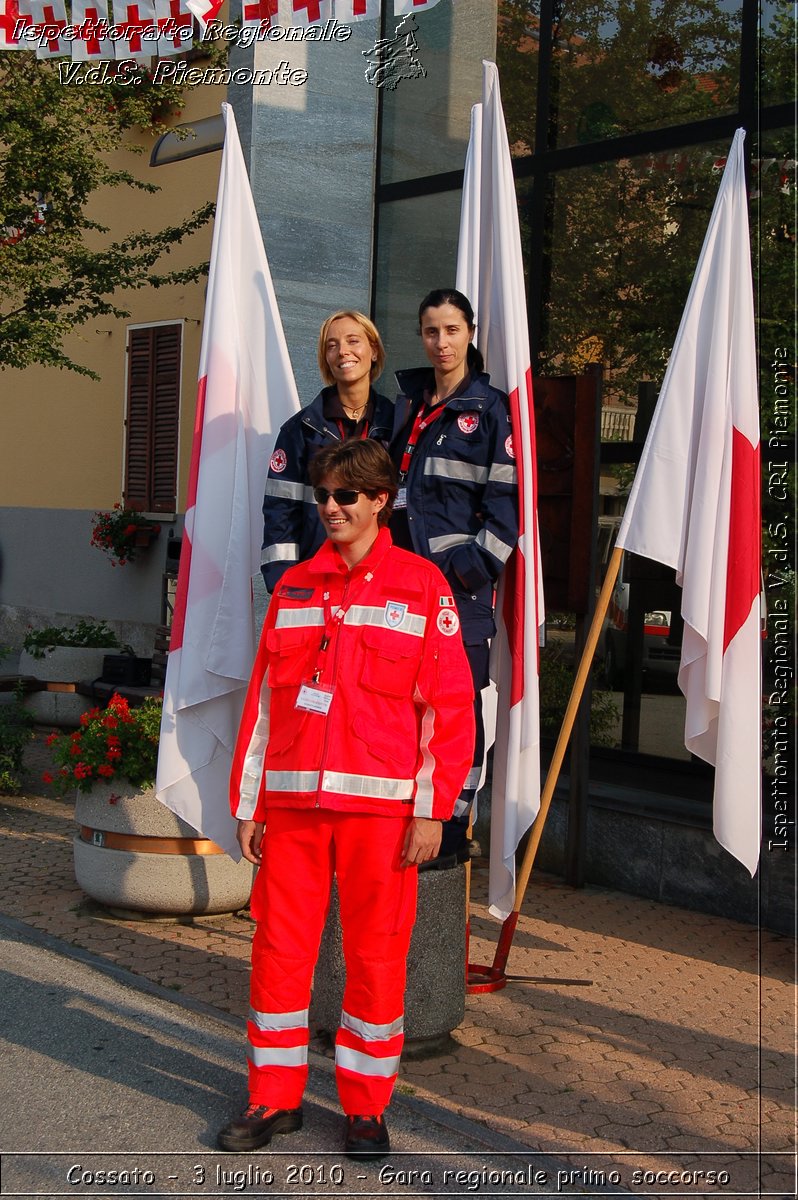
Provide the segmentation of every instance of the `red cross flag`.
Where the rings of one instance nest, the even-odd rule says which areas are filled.
[[[656,409],[617,540],[618,546],[673,567],[682,590],[684,633],[679,684],[686,697],[685,743],[688,750],[715,766],[713,820],[716,839],[754,875],[757,868],[761,835],[761,700],[759,424],[752,279],[743,150],[744,129],[735,134]]]
[[[96,0],[72,0],[71,12],[73,25],[77,28],[80,36],[72,40],[72,57],[74,61],[84,61],[93,59],[112,60],[115,54],[114,43],[107,37],[108,29],[107,10],[105,4],[101,4]]]
[[[324,22],[333,18],[333,0],[279,0],[279,10],[278,21],[281,26],[307,26]]]
[[[40,37],[35,44],[37,58],[44,59],[56,57],[71,56],[71,45],[61,35],[68,23],[64,0],[27,0],[24,6],[31,17],[34,26],[38,29]]]
[[[491,802],[491,831],[489,897],[491,914],[504,920],[513,909],[515,885],[515,854],[521,838],[530,826],[540,806],[538,631],[543,621],[543,601],[538,538],[535,434],[525,286],[515,187],[496,65],[483,61],[483,101],[473,109],[463,191],[456,285],[469,298],[476,312],[477,341],[493,384],[509,394],[514,455],[518,469],[520,540],[500,580],[496,612],[497,633],[492,644],[491,674],[497,685],[495,742]]]
[[[155,54],[157,39],[151,35],[157,28],[154,0],[113,0],[114,22],[119,35],[115,43],[115,55],[117,59],[124,60],[138,58],[149,58]],[[144,31],[150,31],[146,36]]]
[[[394,0],[394,15],[397,16],[428,10],[434,7],[440,0]]]
[[[19,39],[14,36],[20,21],[27,25],[32,24],[32,17],[28,14],[21,17],[17,0],[0,0],[0,50],[11,50],[31,47],[31,43],[20,43]]]
[[[218,194],[201,347],[197,409],[181,557],[167,669],[156,788],[160,801],[237,859],[240,855],[227,799],[233,748],[256,649],[251,578],[259,573],[262,536],[262,505],[270,457],[278,430],[300,405],[232,108],[222,104],[226,130]]]
[[[335,18],[342,23],[350,24],[368,19],[378,18],[380,14],[380,0],[335,0],[334,9]]]
[[[156,44],[156,53],[160,56],[172,55],[184,49],[190,49],[193,38],[193,15],[185,6],[182,0],[155,0],[156,21],[161,35]]]
[[[278,0],[244,0],[242,11],[242,26],[247,27],[269,28],[272,24],[277,15],[278,5]]]
[[[203,37],[206,30],[207,23],[212,20],[216,19],[222,7],[224,0],[186,0],[186,6],[193,15],[198,20]]]

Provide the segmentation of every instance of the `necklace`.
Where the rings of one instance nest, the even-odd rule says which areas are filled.
[[[366,403],[360,407],[351,409],[342,403],[342,406],[347,416],[354,420],[358,420],[361,413],[363,413],[366,407]]]

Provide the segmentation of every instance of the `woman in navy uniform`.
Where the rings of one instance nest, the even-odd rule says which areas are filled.
[[[390,524],[395,544],[432,560],[442,571],[452,587],[474,683],[476,697],[477,741],[473,766],[452,818],[445,826],[440,856],[467,857],[466,832],[485,752],[480,692],[488,682],[489,640],[494,633],[494,589],[499,576],[519,537],[517,480],[508,395],[490,385],[480,353],[472,342],[475,326],[473,309],[467,298],[455,289],[436,289],[425,297],[419,306],[419,331],[430,366],[397,372],[398,392],[390,451],[399,471],[399,491]]]
[[[350,309],[332,313],[322,325],[317,346],[318,365],[325,386],[314,400],[284,424],[278,434],[270,463],[263,506],[264,532],[261,567],[267,590],[272,593],[287,568],[312,556],[325,541],[308,477],[308,463],[321,447],[352,438],[373,438],[387,444],[393,425],[393,402],[373,389],[373,381],[381,374],[386,356],[378,329],[366,315]]]

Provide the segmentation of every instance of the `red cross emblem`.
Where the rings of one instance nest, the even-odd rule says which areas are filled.
[[[16,25],[21,19],[26,26],[32,24],[32,17],[27,14],[20,16],[17,0],[5,0],[5,4],[0,3],[0,46],[15,47],[20,43],[13,36]]]
[[[282,449],[276,449],[271,457],[270,466],[271,470],[276,473],[280,473],[286,469],[287,463],[287,457],[285,453]]]
[[[458,426],[462,432],[469,434],[473,433],[479,426],[479,416],[474,413],[466,413],[458,416]]]
[[[295,16],[299,15],[304,11],[306,12],[308,24],[321,21],[321,0],[293,0],[293,12]]]
[[[43,24],[41,28],[47,28],[48,33],[47,48],[50,53],[57,54],[60,48],[60,36],[49,36],[51,30],[55,29],[62,30],[66,27],[67,23],[65,19],[61,19],[56,17],[54,9],[52,5],[45,5],[42,10]]]
[[[181,48],[186,42],[192,40],[187,35],[181,35],[180,30],[186,29],[193,30],[193,15],[189,12],[181,11],[181,0],[169,0],[169,12],[167,16],[158,17],[157,22],[160,32],[171,22],[170,32],[165,39],[173,44],[175,48]],[[174,26],[178,27],[176,32]]]
[[[271,25],[272,17],[277,15],[278,7],[278,0],[255,0],[255,3],[245,3],[243,7],[243,18],[246,23],[257,22],[262,26],[269,28]]]
[[[127,41],[131,53],[142,52],[142,33],[144,28],[154,26],[154,18],[139,16],[139,3],[134,3],[126,5],[127,20],[116,27],[126,35],[122,40]]]
[[[105,14],[101,17],[99,10],[95,8],[85,8],[83,23],[78,27],[80,40],[85,41],[87,55],[99,56],[102,50],[99,38],[97,37],[100,21],[106,19]]]
[[[450,609],[446,608],[439,612],[437,619],[437,626],[440,632],[446,636],[452,636],[458,631],[460,624],[458,614]]]
[[[513,459],[515,458],[515,454],[512,435],[509,435],[505,442],[505,449],[508,456]]]

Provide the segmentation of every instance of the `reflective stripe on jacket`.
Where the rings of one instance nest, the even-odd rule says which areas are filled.
[[[337,424],[324,418],[324,398],[334,389],[328,388],[319,393],[310,404],[285,422],[278,434],[269,467],[263,506],[264,530],[261,569],[267,589],[272,593],[287,567],[312,556],[325,540],[324,530],[319,520],[308,478],[308,465],[315,453],[324,446],[342,438]],[[370,393],[374,417],[367,436],[388,443],[393,425],[393,402],[372,389]]]
[[[464,392],[446,402],[443,414],[422,434],[415,449],[406,479],[408,524],[413,550],[436,564],[452,584],[463,623],[464,641],[478,641],[493,635],[492,590],[518,539],[518,509],[517,476],[507,395],[489,385],[489,375],[482,373],[469,380]],[[427,367],[396,373],[400,391],[395,407],[395,423],[389,452],[398,466],[415,417],[423,401],[425,387],[434,387],[434,375]]]
[[[262,820],[267,806],[332,808],[340,810],[448,819],[472,764],[474,743],[473,686],[450,587],[434,565],[394,546],[388,529],[382,529],[370,554],[349,573],[338,551],[327,541],[312,559],[286,571],[269,607],[239,729],[231,780],[231,807],[236,818]],[[327,715],[295,707],[301,686],[309,682],[319,664],[321,640],[331,613],[347,603],[351,588],[352,601],[342,622],[331,632],[321,683],[333,691]]]

